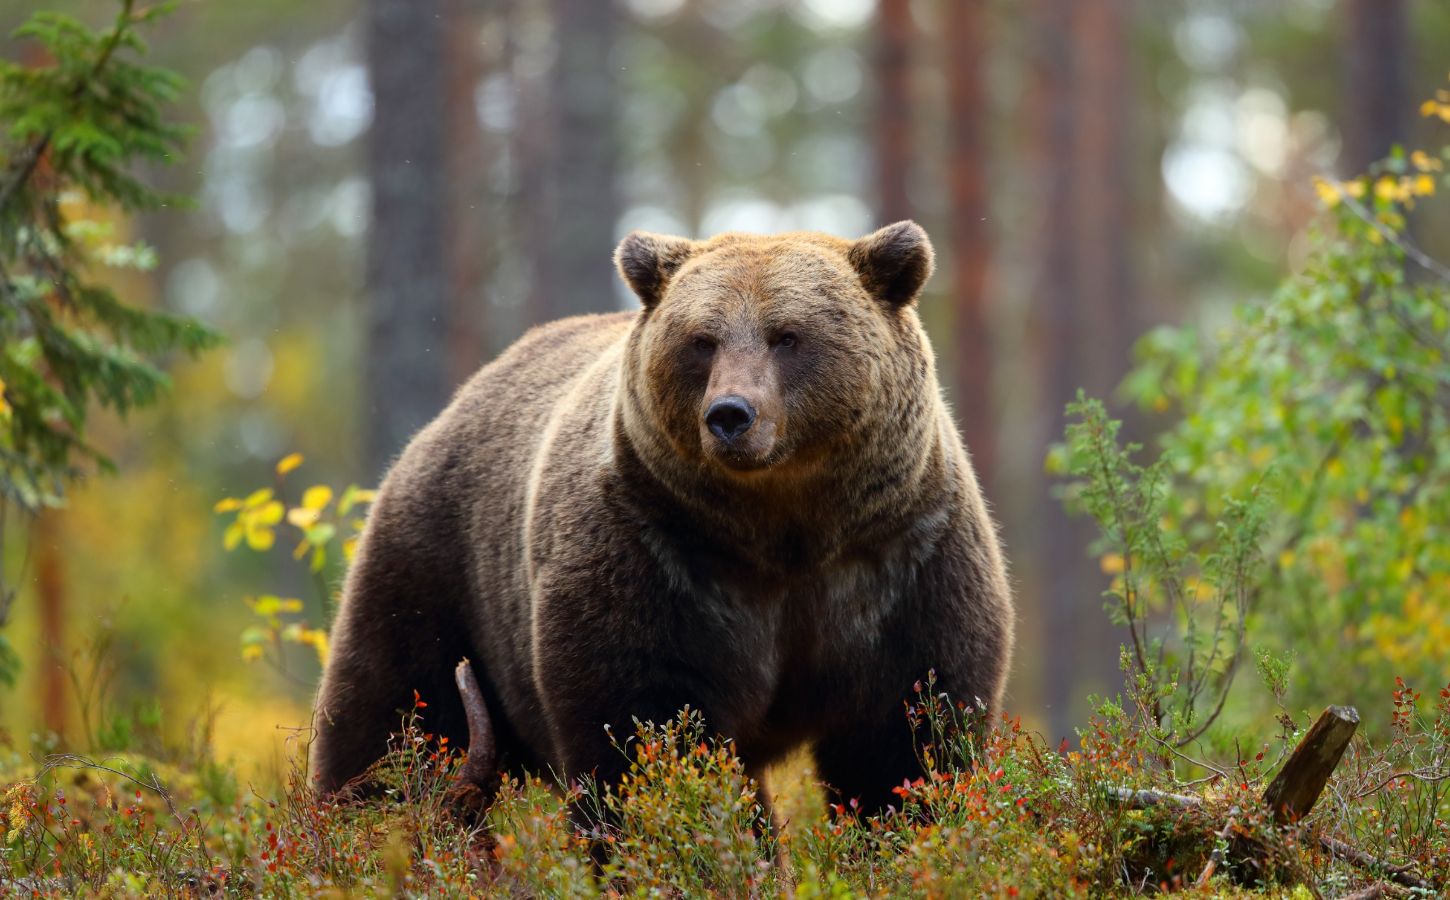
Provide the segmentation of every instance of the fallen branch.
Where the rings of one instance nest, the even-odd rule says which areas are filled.
[[[1397,884],[1405,887],[1426,890],[1432,889],[1433,885],[1417,875],[1407,866],[1395,866],[1340,840],[1323,834],[1320,838],[1320,843],[1331,855],[1370,873],[1383,876]]]
[[[1272,811],[1276,822],[1283,826],[1300,821],[1312,810],[1357,728],[1359,717],[1353,707],[1328,707],[1300,742],[1264,793],[1263,801]],[[1433,885],[1415,874],[1409,866],[1395,866],[1336,838],[1321,834],[1319,841],[1322,847],[1336,858],[1407,888],[1430,890]],[[1131,809],[1163,808],[1194,809],[1204,807],[1203,799],[1195,796],[1143,789],[1115,788],[1109,792],[1109,799]],[[1217,845],[1196,882],[1200,887],[1206,885],[1225,855]],[[1237,812],[1236,807],[1216,837],[1220,843],[1231,834]],[[1366,898],[1384,896],[1387,889],[1383,884],[1353,895]]]
[[[1132,809],[1145,809],[1157,807],[1188,808],[1195,808],[1202,805],[1201,798],[1189,795],[1164,792],[1147,789],[1135,789],[1120,787],[1110,789],[1108,797],[1119,805]]]
[[[469,660],[465,657],[455,668],[455,679],[464,708],[469,730],[469,744],[466,758],[456,775],[449,792],[453,804],[476,818],[487,810],[499,788],[501,781],[497,763],[497,744],[485,701]]]

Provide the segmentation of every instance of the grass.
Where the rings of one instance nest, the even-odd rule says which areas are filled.
[[[632,762],[624,783],[606,790],[585,782],[564,786],[533,776],[506,782],[482,824],[456,817],[446,795],[461,754],[432,740],[410,715],[375,775],[385,789],[376,800],[341,804],[318,798],[305,783],[300,758],[286,783],[270,794],[241,788],[228,769],[204,758],[175,766],[128,754],[97,761],[58,755],[27,777],[8,781],[0,800],[0,893],[42,896],[657,896],[906,896],[1055,897],[1123,895],[1181,889],[1203,896],[1337,897],[1389,877],[1334,859],[1320,847],[1321,833],[1338,838],[1433,885],[1422,892],[1395,887],[1396,896],[1430,896],[1450,885],[1449,688],[1429,705],[1407,688],[1396,689],[1391,742],[1376,748],[1357,740],[1312,816],[1292,828],[1274,827],[1256,800],[1294,734],[1228,766],[1164,764],[1163,747],[1129,715],[1109,703],[1083,732],[1079,749],[1051,748],[1007,719],[977,736],[967,711],[931,694],[929,682],[902,724],[916,729],[925,776],[899,788],[900,810],[864,820],[845,802],[827,803],[804,754],[770,773],[777,823],[764,821],[758,786],[747,778],[729,743],[712,739],[688,710],[664,725],[644,724],[618,747]],[[1123,787],[1195,792],[1203,801],[1195,809],[1128,809],[1111,798]],[[1216,846],[1226,855],[1205,888],[1192,887]],[[612,824],[588,834],[574,824],[586,817]],[[598,840],[607,851],[602,871],[590,855]],[[1189,786],[1181,780],[1190,770],[1205,779]]]

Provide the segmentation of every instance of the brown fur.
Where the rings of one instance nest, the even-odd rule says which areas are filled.
[[[935,668],[941,689],[998,710],[1011,649],[1013,614],[996,532],[935,377],[934,360],[913,304],[933,265],[927,236],[913,223],[898,223],[856,242],[810,233],[764,236],[728,234],[703,242],[636,233],[621,243],[616,262],[645,307],[639,312],[567,319],[533,330],[463,387],[447,410],[416,437],[386,478],[349,578],[318,705],[314,773],[323,790],[336,790],[380,756],[416,688],[429,703],[427,726],[460,742],[467,733],[449,678],[460,656],[473,658],[507,764],[617,777],[626,761],[610,744],[605,726],[628,733],[632,717],[662,721],[687,704],[730,739],[752,773],[809,741],[826,782],[875,810],[891,800],[890,789],[919,772],[902,706],[916,679]],[[703,421],[713,399],[742,396],[758,413],[750,432],[727,447]]]

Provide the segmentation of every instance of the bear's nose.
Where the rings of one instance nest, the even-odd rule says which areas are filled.
[[[744,398],[737,395],[727,395],[712,402],[705,415],[706,425],[715,436],[725,443],[730,443],[750,429],[756,418],[756,410]]]

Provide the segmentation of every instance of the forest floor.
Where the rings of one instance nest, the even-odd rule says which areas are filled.
[[[1178,754],[1110,705],[1082,732],[1080,748],[1051,747],[1005,720],[983,738],[953,728],[968,714],[929,694],[907,715],[917,729],[927,777],[900,786],[901,810],[864,820],[846,803],[829,803],[803,753],[768,774],[776,822],[765,823],[758,791],[726,743],[709,740],[698,719],[687,714],[664,726],[645,725],[619,748],[630,760],[630,773],[616,789],[507,780],[481,821],[462,816],[451,788],[463,754],[423,733],[415,713],[374,772],[382,796],[346,804],[322,800],[307,787],[300,759],[288,782],[271,791],[242,786],[228,767],[209,759],[164,762],[126,754],[100,759],[52,756],[40,771],[0,777],[0,894],[50,896],[608,896],[1100,896],[1182,891],[1195,896],[1358,897],[1440,896],[1450,884],[1450,782],[1415,764],[1450,736],[1450,692],[1429,719],[1407,716],[1387,744],[1354,739],[1311,814],[1289,825],[1278,825],[1260,797],[1302,733],[1291,730],[1227,769],[1196,763],[1203,777],[1190,784],[1164,759]],[[590,830],[577,822],[609,821]]]

